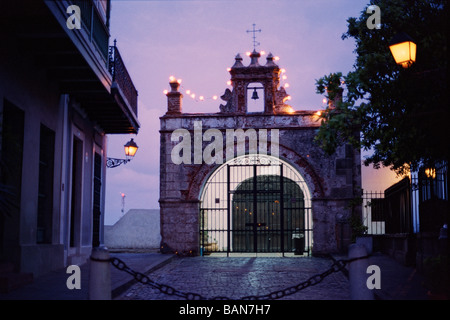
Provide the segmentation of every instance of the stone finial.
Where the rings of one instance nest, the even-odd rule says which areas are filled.
[[[242,60],[243,60],[239,53],[238,53],[235,58],[235,62],[232,68],[240,68],[245,66],[242,64]]]
[[[275,92],[275,104],[274,109],[275,113],[292,113],[293,111],[292,107],[289,105],[285,103],[285,102],[289,100],[290,95],[288,94],[287,93],[284,87],[281,87],[280,89]]]
[[[225,91],[225,92],[221,97],[221,99],[225,101],[227,103],[224,105],[220,104],[220,112],[223,113],[231,113],[235,111],[232,105],[232,93],[228,87]]]
[[[255,50],[250,54],[251,62],[249,66],[250,67],[260,66],[258,60],[260,56],[261,58],[261,54]]]
[[[274,59],[274,55],[273,57],[272,53],[269,53],[267,57],[266,58],[267,61],[265,66],[268,67],[278,67],[278,65],[273,61]]]

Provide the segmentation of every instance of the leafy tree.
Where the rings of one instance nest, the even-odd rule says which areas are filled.
[[[402,174],[421,165],[431,165],[439,161],[449,159],[449,107],[445,96],[447,92],[447,13],[445,0],[421,0],[417,1],[399,0],[372,0],[369,4],[379,6],[381,14],[381,29],[368,29],[366,22],[371,15],[364,8],[359,18],[348,18],[348,31],[341,36],[343,40],[353,38],[356,42],[356,59],[353,70],[344,76],[337,71],[316,81],[317,93],[326,93],[328,99],[333,100],[339,91],[346,88],[345,95],[335,108],[328,108],[322,115],[322,124],[315,139],[327,153],[333,153],[339,145],[348,142],[357,147],[367,150],[372,149],[373,153],[365,159],[365,165],[373,164],[375,168],[386,166]],[[417,61],[406,69],[396,64],[389,48],[390,41],[398,32],[405,32],[414,39],[417,46]]]

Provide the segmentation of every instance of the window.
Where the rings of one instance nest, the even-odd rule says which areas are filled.
[[[81,227],[82,195],[82,183],[83,161],[83,140],[78,138],[74,134],[73,138],[72,155],[71,190],[70,225],[70,247],[75,247],[79,246],[81,237]]]
[[[23,111],[8,101],[4,99],[3,110],[0,115],[4,118],[0,126],[0,136],[1,140],[0,147],[0,235],[0,260],[8,254],[5,245],[11,246],[12,243],[18,243],[21,193],[24,137],[24,121],[25,115]]]
[[[54,131],[41,124],[40,133],[39,174],[38,204],[37,227],[37,243],[51,243],[52,239],[53,202],[54,170],[55,135]]]
[[[92,246],[97,248],[100,244],[100,231],[101,201],[102,169],[102,159],[101,155],[95,152],[94,161],[94,176],[93,211],[93,225]]]

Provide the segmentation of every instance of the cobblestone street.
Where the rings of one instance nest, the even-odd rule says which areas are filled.
[[[209,299],[219,296],[237,300],[250,295],[264,295],[296,285],[315,275],[323,272],[329,269],[333,263],[331,259],[312,257],[287,257],[281,258],[271,257],[190,257],[188,258],[176,258],[166,265],[148,275],[150,279],[160,284],[168,285],[179,291],[199,294]],[[349,287],[348,280],[341,271],[328,276],[320,283],[279,299],[282,300],[344,300],[349,299]],[[166,295],[148,285],[139,283],[134,285],[116,299],[123,300],[180,300],[180,297]]]

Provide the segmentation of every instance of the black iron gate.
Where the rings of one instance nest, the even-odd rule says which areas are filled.
[[[305,206],[305,195],[300,187],[295,175],[289,174],[290,168],[286,168],[282,162],[264,164],[259,161],[252,163],[247,162],[241,163],[227,164],[207,181],[203,195],[200,212],[200,245],[201,253],[205,255],[218,252],[224,252],[228,254],[232,252],[276,253],[309,254],[311,246],[312,234],[310,215],[310,208]]]

